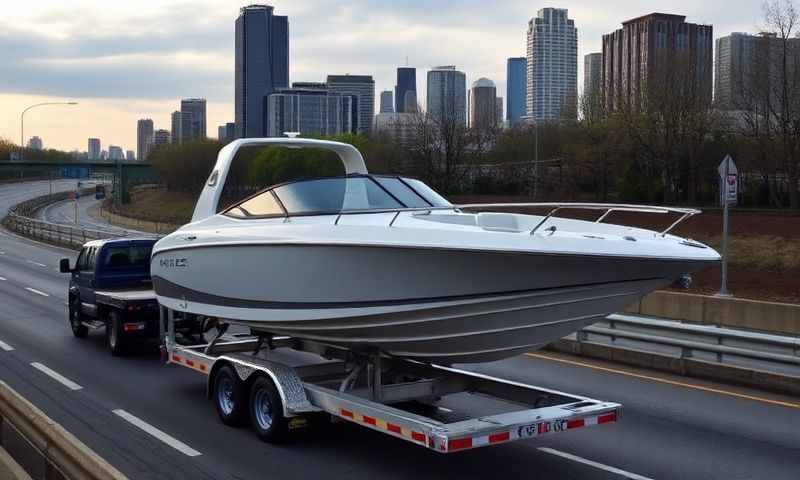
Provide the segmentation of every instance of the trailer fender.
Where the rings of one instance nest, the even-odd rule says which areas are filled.
[[[258,364],[251,363],[241,358],[225,356],[221,356],[215,360],[210,371],[206,387],[207,397],[211,397],[216,373],[223,365],[231,365],[237,373],[241,381],[247,385],[249,392],[249,386],[255,378],[255,374],[261,373],[267,375],[274,383],[281,398],[285,417],[293,417],[304,413],[319,412],[319,408],[313,406],[308,399],[302,381],[293,368],[276,362],[260,359]]]

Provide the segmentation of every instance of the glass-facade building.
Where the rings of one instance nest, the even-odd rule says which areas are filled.
[[[397,79],[395,89],[395,111],[398,113],[411,113],[416,111],[417,107],[416,69],[413,67],[399,67],[397,70]]]
[[[352,131],[352,105],[353,97],[339,94],[323,88],[307,88],[296,85],[290,89],[281,89],[271,94],[268,98],[268,128],[267,135],[271,137],[283,136],[287,132],[298,132],[304,136],[332,136]]]
[[[389,90],[381,91],[380,98],[380,106],[379,113],[394,113],[393,96],[393,92]]]
[[[506,120],[512,125],[516,123],[526,115],[527,61],[526,57],[516,57],[507,59],[507,74],[506,97],[507,101],[506,116]]]
[[[264,5],[251,5],[240,9],[240,14],[235,23],[235,121],[237,138],[258,137],[265,136],[267,131],[267,97],[278,88],[289,88],[289,34],[288,17],[273,15],[273,7]]]
[[[333,92],[346,96],[353,97],[352,109],[354,114],[353,119],[353,132],[367,135],[371,132],[375,113],[375,83],[373,77],[368,75],[328,75],[326,84],[328,89]]]
[[[568,18],[568,9],[545,8],[538,11],[537,16],[530,20],[527,37],[527,116],[537,122],[567,119],[577,119],[577,30],[573,20]]]
[[[456,66],[439,66],[428,71],[427,80],[427,112],[439,121],[453,120],[462,125],[466,125],[466,77],[463,72],[456,70]]]

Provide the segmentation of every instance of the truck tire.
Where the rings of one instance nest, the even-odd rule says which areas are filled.
[[[255,379],[250,388],[249,403],[249,409],[251,424],[257,435],[262,441],[270,443],[281,443],[287,440],[289,432],[287,419],[283,416],[283,408],[280,396],[272,380],[261,374]]]
[[[68,312],[70,325],[73,335],[77,338],[86,338],[88,334],[88,326],[83,325],[84,317],[81,311],[80,299],[76,297],[69,305]]]
[[[216,409],[221,420],[225,425],[237,427],[242,425],[247,415],[247,392],[244,383],[240,379],[232,367],[228,365],[224,365],[215,374],[213,386],[213,397]]]
[[[106,342],[110,353],[114,356],[121,356],[127,353],[127,347],[123,330],[123,323],[119,312],[113,310],[108,313],[108,319],[106,325]]]

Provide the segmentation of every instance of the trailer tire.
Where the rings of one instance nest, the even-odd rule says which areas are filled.
[[[84,319],[81,309],[80,299],[77,296],[69,305],[68,309],[70,326],[73,334],[76,338],[86,338],[88,335],[88,327],[82,323]]]
[[[108,319],[106,325],[106,342],[109,350],[112,356],[124,356],[127,352],[127,343],[123,333],[123,323],[120,314],[115,310],[111,310],[108,314]]]
[[[247,393],[245,385],[240,379],[232,367],[228,365],[223,365],[215,374],[214,379],[212,397],[214,400],[215,406],[220,419],[225,425],[236,427],[241,426],[247,416],[248,411],[247,406]]]
[[[260,374],[253,382],[250,388],[249,403],[249,410],[251,423],[257,435],[262,441],[270,443],[281,443],[287,440],[289,434],[288,421],[283,414],[283,405],[279,394],[272,380]]]

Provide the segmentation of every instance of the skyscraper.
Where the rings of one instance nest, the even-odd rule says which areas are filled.
[[[181,99],[181,114],[183,121],[182,133],[184,141],[191,140],[204,140],[207,136],[206,111],[206,100],[201,98],[194,98],[190,99]],[[189,129],[186,128],[188,123]]]
[[[137,123],[137,156],[140,161],[146,161],[148,157],[153,140],[153,120],[148,118],[149,119],[140,119]]]
[[[503,115],[504,111],[503,110],[504,106],[503,97],[496,97],[496,124],[500,126],[503,124]]]
[[[395,89],[395,111],[398,113],[411,113],[416,112],[417,108],[416,67],[397,67],[397,79]]]
[[[456,70],[456,66],[438,66],[427,72],[427,112],[440,122],[447,121],[454,121],[459,124],[466,125],[466,77],[463,72]]]
[[[266,110],[267,96],[277,89],[289,87],[289,46],[288,17],[273,15],[273,7],[264,5],[252,5],[241,8],[235,26],[235,121],[237,138],[260,137],[265,135],[267,127],[266,122],[267,114]]]
[[[545,8],[538,11],[537,16],[530,20],[527,37],[527,115],[537,122],[577,118],[577,30],[572,19],[568,19],[568,9]]]
[[[181,111],[174,111],[171,115],[171,143],[176,144],[182,143],[183,139],[183,119]]]
[[[474,129],[480,131],[485,131],[495,127],[497,118],[496,87],[492,80],[485,78],[480,78],[472,84],[470,91],[470,126]]]
[[[136,160],[135,153],[133,150],[127,150],[126,153],[126,161],[134,161]]]
[[[170,144],[171,140],[171,135],[170,131],[163,129],[159,129],[154,132],[153,138],[152,151],[162,146]]]
[[[108,152],[108,160],[115,161],[120,160],[124,160],[124,154],[122,148],[118,146],[113,145],[109,145]]]
[[[371,75],[351,75],[327,75],[327,82],[328,90],[344,95],[349,95],[355,97],[355,103],[352,107],[355,113],[353,129],[358,133],[369,134],[372,128],[373,120],[375,113],[375,83]]]
[[[584,97],[594,97],[600,93],[600,85],[602,66],[602,53],[591,53],[584,56]]]
[[[391,90],[381,91],[380,98],[380,106],[379,113],[393,113],[394,111],[393,98],[393,94]]]
[[[506,118],[511,125],[517,123],[522,117],[526,115],[527,61],[526,57],[516,57],[507,59],[507,74],[506,97],[507,103],[506,114]]]
[[[305,136],[321,135],[328,136],[337,135],[352,131],[353,110],[351,104],[353,97],[349,95],[342,95],[325,88],[301,87],[297,83],[292,88],[279,90],[270,94],[268,101],[268,137],[280,137],[286,132],[298,132]]]
[[[623,22],[623,28],[603,36],[603,44],[601,82],[604,106],[609,111],[617,110],[624,105],[640,105],[649,89],[653,93],[662,90],[664,80],[671,83],[670,76],[680,78],[684,88],[695,88],[699,98],[705,98],[710,103],[712,94],[713,42],[713,26],[685,23],[686,16],[654,13]]]
[[[218,140],[222,143],[228,143],[235,139],[235,123],[229,122],[225,124],[218,127]]]
[[[100,139],[96,138],[89,138],[87,146],[87,156],[89,161],[95,161],[100,159],[101,148],[101,144]]]
[[[34,136],[29,139],[28,146],[28,148],[36,150],[42,150],[43,148],[43,143],[40,137],[36,136]]]

